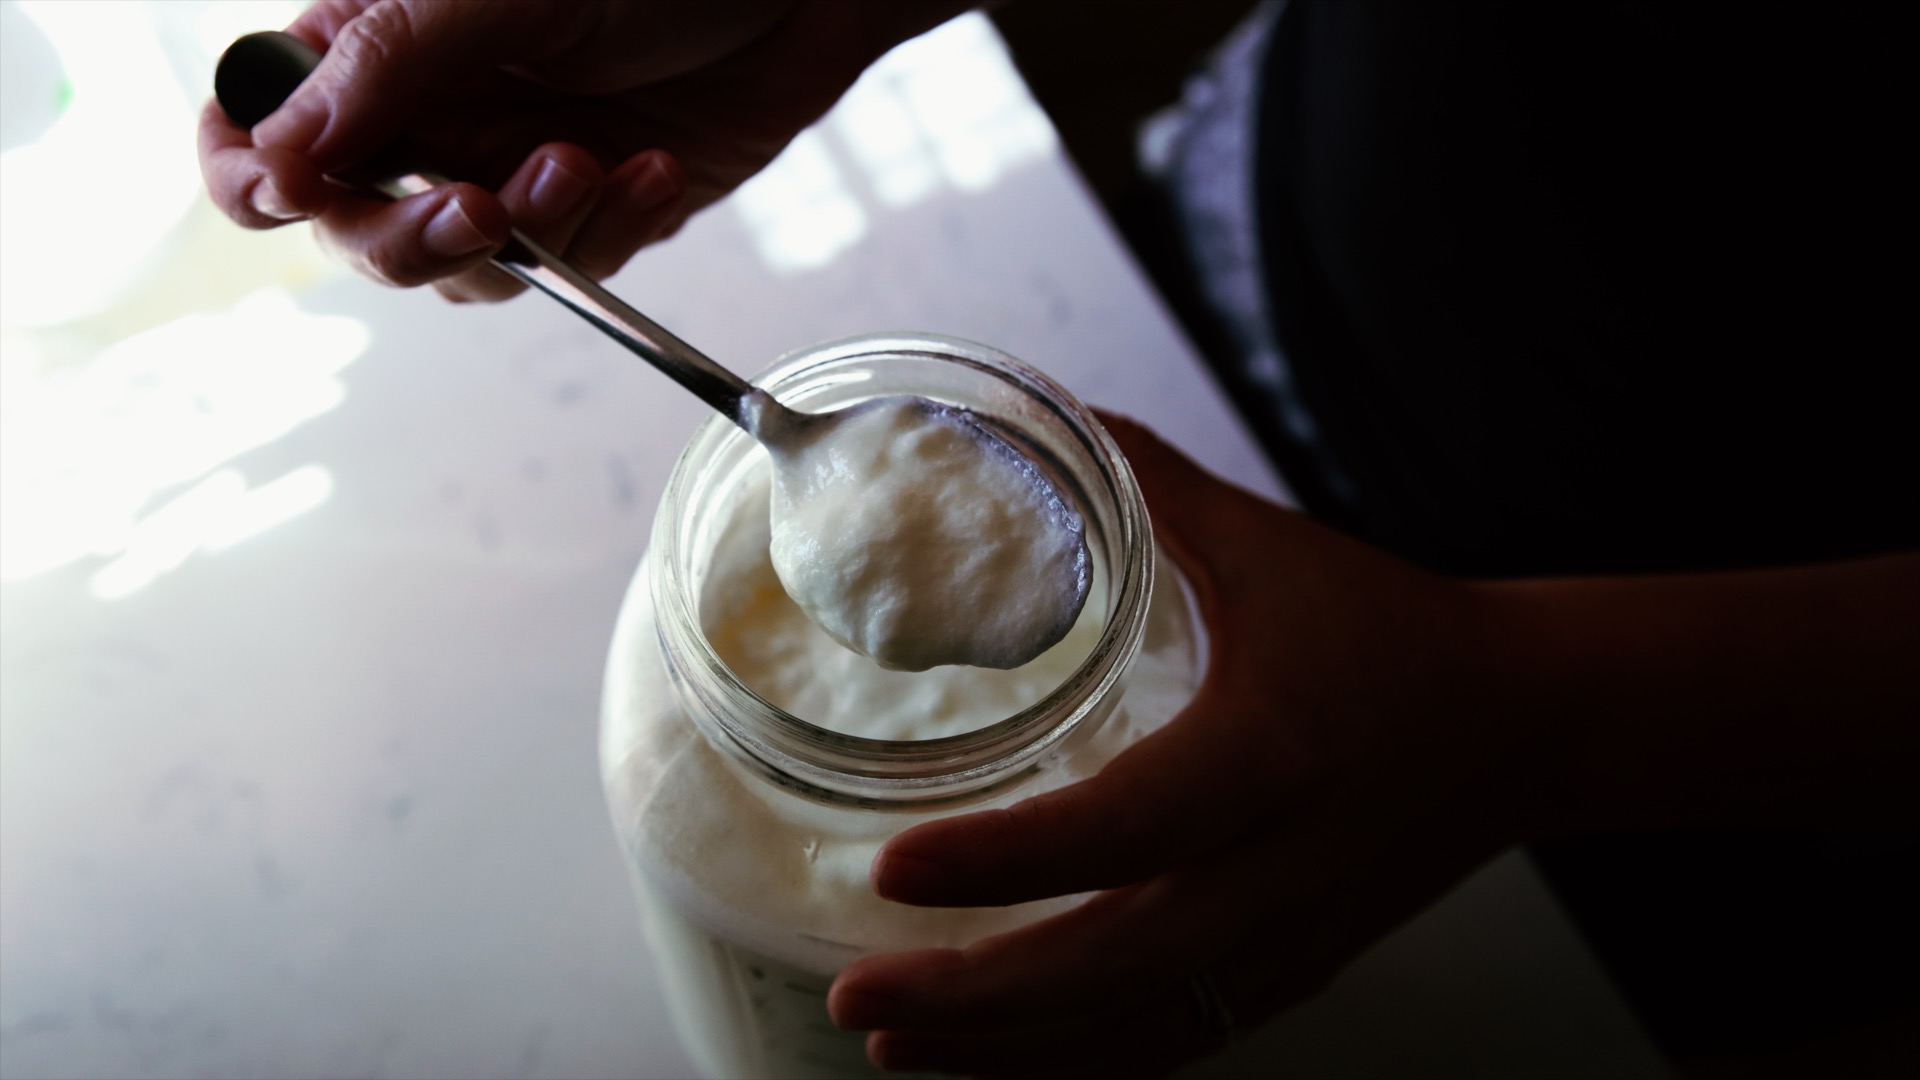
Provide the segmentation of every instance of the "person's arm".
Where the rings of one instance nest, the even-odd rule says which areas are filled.
[[[1138,475],[1160,538],[1192,583],[1209,630],[1209,670],[1191,705],[1088,780],[1009,807],[919,825],[884,845],[871,872],[880,896],[932,906],[996,905],[1097,890],[1079,909],[961,950],[928,950],[862,959],[839,976],[828,1002],[837,1024],[871,1031],[869,1053],[885,1066],[1018,1074],[1056,1066],[1137,1075],[1169,1070],[1219,1044],[1217,1004],[1246,1028],[1314,992],[1356,955],[1495,855],[1517,843],[1575,830],[1790,821],[1914,822],[1920,810],[1911,777],[1920,766],[1920,682],[1907,675],[1920,648],[1920,555],[1754,573],[1480,584],[1433,576],[1210,476],[1136,424],[1110,422]]]
[[[968,8],[958,0],[713,0],[697,3],[638,3],[621,0],[320,0],[287,29],[327,55],[289,102],[249,133],[234,127],[214,102],[203,110],[199,144],[203,175],[217,207],[242,226],[264,229],[312,219],[324,244],[369,277],[401,287],[429,283],[454,300],[498,300],[524,287],[486,263],[516,225],[596,278],[610,275],[643,246],[672,234],[690,214],[720,198],[763,167],[888,48]],[[389,203],[323,179],[365,161],[402,139],[459,183]]]
[[[1482,586],[1499,624],[1500,655],[1491,658],[1511,695],[1502,705],[1561,731],[1553,789],[1534,832],[1718,825],[1920,823],[1920,693],[1920,555],[1902,554],[1822,565],[1710,574],[1527,581]]]

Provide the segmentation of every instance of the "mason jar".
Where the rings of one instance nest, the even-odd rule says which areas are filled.
[[[910,393],[961,406],[1031,458],[1080,507],[1095,575],[1080,625],[1048,653],[1011,673],[964,667],[893,673],[837,645],[797,614],[766,563],[768,456],[745,432],[716,416],[698,430],[676,464],[614,631],[600,734],[604,793],[640,899],[643,929],[683,1046],[708,1076],[801,1078],[876,1075],[865,1060],[863,1035],[836,1030],[825,1013],[826,992],[837,971],[865,954],[966,944],[1066,909],[1074,897],[997,908],[923,909],[881,900],[870,889],[867,869],[882,842],[910,826],[942,816],[1000,806],[1089,776],[1121,749],[1170,718],[1193,694],[1202,646],[1176,572],[1156,556],[1147,513],[1127,462],[1094,416],[1058,384],[1009,356],[973,343],[928,335],[884,334],[849,339],[790,353],[755,381],[786,405],[824,412],[876,396]]]

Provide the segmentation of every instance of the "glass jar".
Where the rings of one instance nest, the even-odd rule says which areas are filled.
[[[684,1047],[710,1077],[866,1076],[863,1036],[834,1029],[824,1010],[826,990],[841,967],[867,953],[964,944],[1064,910],[1073,897],[1002,908],[927,909],[881,901],[868,886],[868,865],[884,840],[926,819],[1005,804],[1089,776],[1126,745],[1167,720],[1190,698],[1197,678],[1199,645],[1177,575],[1156,557],[1141,494],[1116,445],[1084,406],[1047,377],[995,350],[949,338],[896,334],[859,337],[791,353],[755,381],[786,404],[822,412],[880,395],[912,393],[963,406],[1034,460],[1081,507],[1095,575],[1082,626],[1046,655],[1014,673],[951,667],[924,673],[887,672],[843,649],[808,653],[789,640],[818,630],[765,616],[767,597],[739,585],[764,564],[767,454],[738,428],[716,416],[699,429],[674,468],[654,524],[651,544],[624,602],[610,650],[600,756],[605,790],[641,903],[643,926]],[[769,698],[886,722],[952,707],[966,729],[928,739],[875,738],[833,730],[821,715],[797,716]],[[774,660],[784,696],[740,676],[716,642],[745,639]]]

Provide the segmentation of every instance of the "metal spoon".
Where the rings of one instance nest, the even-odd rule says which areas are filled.
[[[749,425],[744,400],[755,394],[768,399],[760,408],[793,413],[606,290],[595,281],[515,228],[510,243],[490,261],[496,266],[571,309],[627,349],[645,359],[730,420],[760,437]],[[216,98],[234,125],[249,130],[277,110],[318,64],[322,55],[301,40],[283,32],[267,31],[241,36],[223,53],[215,73]],[[448,178],[422,170],[369,177],[364,183],[396,199],[448,183]]]
[[[490,260],[494,265],[556,300],[679,383],[766,447],[779,467],[797,463],[804,450],[861,411],[908,402],[930,418],[965,428],[983,453],[1005,456],[1031,464],[1018,449],[978,422],[965,409],[910,395],[871,399],[830,413],[809,413],[790,409],[631,307],[557,255],[514,228],[510,242]],[[285,32],[266,31],[240,37],[224,52],[215,72],[215,95],[230,121],[249,130],[279,108],[321,61],[321,53]],[[340,177],[398,199],[447,183],[448,178],[426,170],[377,160]],[[1079,514],[1038,468],[1021,469],[1037,491],[1061,507],[1079,546],[1078,563],[1089,566]],[[1064,636],[1085,603],[1092,574],[1080,573],[1070,609],[1063,610],[1057,632],[1031,642],[1032,652],[1017,660],[1022,664]],[[872,542],[858,536],[852,542]]]
[[[507,245],[489,261],[496,266],[569,308],[633,353],[648,361],[773,451],[817,436],[830,414],[805,413],[788,408],[629,305],[563,259],[515,228]],[[249,130],[277,110],[317,66],[323,55],[299,39],[280,31],[264,31],[238,37],[222,55],[215,72],[215,96],[232,123]],[[424,168],[386,167],[380,159],[355,169],[346,179],[396,199],[426,191],[449,182],[449,178]],[[927,407],[951,414],[953,409],[928,401]],[[982,427],[983,437],[998,439]]]

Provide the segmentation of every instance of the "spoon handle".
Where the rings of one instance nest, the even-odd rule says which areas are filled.
[[[492,264],[561,303],[633,353],[645,359],[737,425],[743,423],[740,400],[753,389],[751,385],[604,288],[581,271],[516,228],[511,231],[512,241],[491,259]],[[396,198],[419,193],[448,182],[443,176],[417,172],[382,180],[374,186]]]
[[[491,259],[492,263],[521,281],[555,299],[632,352],[645,359],[730,420],[744,427],[743,398],[752,391],[751,385],[629,305],[557,255],[514,228],[511,242]],[[233,123],[250,128],[278,108],[319,61],[321,54],[297,39],[281,32],[261,32],[240,37],[224,52],[216,73],[216,96]],[[421,170],[378,179],[371,186],[394,199],[416,194],[448,182],[447,178]]]

